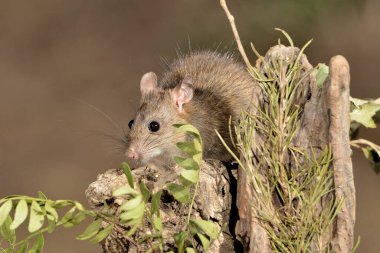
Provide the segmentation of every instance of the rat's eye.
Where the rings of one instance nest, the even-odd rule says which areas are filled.
[[[134,122],[134,120],[130,120],[128,124],[128,126],[131,130],[132,129]]]
[[[160,128],[160,124],[158,122],[154,121],[153,121],[149,123],[148,128],[151,132],[157,132]]]

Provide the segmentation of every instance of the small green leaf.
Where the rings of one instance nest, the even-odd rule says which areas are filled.
[[[16,242],[16,237],[15,230],[10,228],[12,221],[11,217],[8,214],[7,216],[4,223],[3,224],[0,228],[0,233],[1,237],[2,237],[12,244]]]
[[[98,220],[93,221],[81,234],[76,237],[76,239],[81,240],[86,240],[96,235],[101,227],[102,220],[100,219],[96,219]]]
[[[93,238],[92,237],[91,242],[96,243],[98,243],[104,240],[112,231],[113,227],[112,225],[108,225],[107,227],[102,230],[100,230],[98,234]]]
[[[197,153],[198,153],[198,152],[195,147],[193,143],[185,142],[178,142],[176,145],[177,147],[187,154],[191,156],[192,156]]]
[[[123,203],[119,208],[119,210],[123,211],[127,211],[135,209],[143,200],[142,197],[142,195],[137,195],[137,196]]]
[[[129,211],[121,213],[120,218],[124,223],[129,224],[133,224],[140,223],[143,217],[145,209],[145,204],[144,202],[140,202],[140,204],[135,208]]]
[[[179,163],[176,163],[181,167],[188,170],[199,170],[199,166],[198,163],[191,158],[188,158],[184,160]]]
[[[47,198],[45,194],[43,192],[39,191],[38,192],[38,197],[41,199],[47,200]]]
[[[14,219],[10,227],[11,229],[15,229],[19,227],[25,220],[27,218],[28,212],[28,207],[27,203],[24,199],[20,199],[16,207],[15,212]]]
[[[137,195],[138,193],[137,191],[133,189],[129,186],[123,186],[117,189],[113,192],[112,196],[116,197],[124,195]]]
[[[44,239],[43,234],[40,234],[37,238],[33,246],[32,247],[28,252],[29,253],[39,253],[41,252],[44,245]]]
[[[326,65],[322,63],[319,63],[316,69],[315,75],[316,79],[316,84],[318,88],[322,88],[325,81],[328,76],[329,72],[329,67]]]
[[[127,237],[128,235],[128,237],[133,235],[133,233],[134,235],[136,231],[139,227],[140,225],[141,224],[137,223],[133,225],[132,228],[130,228],[126,234]]]
[[[46,201],[45,205],[45,209],[47,213],[48,218],[51,217],[50,219],[56,221],[58,221],[59,217],[58,218],[58,214],[55,208],[52,207],[52,202],[50,201]]]
[[[373,118],[376,114],[376,113],[380,111],[380,104],[375,103],[371,101],[368,101],[368,103],[362,104],[358,107],[355,107],[350,113],[350,115],[351,121],[355,121],[363,125],[368,128],[375,128],[376,126],[375,122],[374,122]]]
[[[55,230],[56,226],[56,221],[51,219],[53,218],[52,217],[48,215],[47,217],[48,219],[48,231],[46,232],[51,233]]]
[[[190,182],[193,184],[196,184],[198,182],[199,176],[199,170],[182,170],[180,176],[181,174],[181,177]]]
[[[7,200],[0,208],[0,227],[1,227],[7,218],[11,210],[13,205],[12,200]]]
[[[149,199],[151,194],[149,190],[146,186],[144,182],[141,181],[140,184],[140,191],[143,196],[144,202],[146,202],[147,203]]]
[[[199,137],[200,135],[199,131],[193,126],[189,124],[174,124],[173,126],[179,130],[179,131],[191,133],[196,137]]]
[[[210,221],[200,220],[202,219],[198,219],[194,220],[191,220],[191,222],[194,226],[198,227],[199,231],[202,232],[208,236],[213,240],[217,239],[219,234],[219,229],[216,223]]]
[[[184,187],[181,185],[173,183],[170,184],[168,184],[167,187],[169,191],[174,198],[178,201],[182,203],[190,203],[191,201],[189,189],[190,188]]]
[[[159,204],[161,199],[162,191],[161,189],[160,191],[159,191],[152,196],[151,207],[151,211],[152,215],[155,214],[158,216],[160,215],[159,208]]]
[[[132,172],[129,166],[126,162],[123,162],[121,166],[123,171],[126,176],[130,187],[133,188],[134,188],[134,185]]]
[[[26,242],[22,243],[17,252],[18,253],[25,253],[28,247],[28,241],[24,241]]]
[[[368,146],[369,147],[362,148],[362,150],[365,156],[370,162],[372,166],[372,167],[376,174],[379,174],[380,172],[380,152],[372,147]]]
[[[154,228],[160,232],[162,232],[163,226],[163,224],[161,218],[157,217],[158,216],[153,216],[153,224]]]
[[[201,243],[205,253],[206,252],[207,252],[208,249],[211,243],[209,239],[204,235],[200,233],[195,234],[197,235]]]
[[[202,153],[197,153],[199,154],[196,154],[192,157],[195,162],[199,165],[201,164],[202,160]]]
[[[42,227],[45,218],[43,214],[43,211],[38,203],[34,200],[33,200],[30,208],[30,212],[28,230],[31,234],[32,233],[38,230]]]
[[[186,249],[186,253],[197,253],[197,251],[193,248],[187,247]]]
[[[83,212],[79,212],[77,213],[69,220],[65,223],[62,225],[67,228],[69,227],[72,227],[79,224],[80,223],[87,217],[85,213]]]
[[[201,153],[202,151],[202,145],[199,139],[195,138],[193,141],[193,143],[194,147],[197,152],[195,153]]]
[[[76,207],[75,206],[73,207],[68,211],[66,213],[62,218],[57,224],[57,225],[61,225],[66,223],[70,221],[73,217],[76,210]]]
[[[76,208],[80,211],[84,211],[85,209],[81,203],[77,201],[74,202]]]
[[[175,234],[174,235],[174,239],[176,244],[178,248],[178,253],[183,253],[185,245],[186,238],[188,237],[188,232],[186,231],[182,231],[182,232]]]

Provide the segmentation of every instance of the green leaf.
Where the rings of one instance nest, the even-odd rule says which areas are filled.
[[[32,247],[28,252],[29,253],[39,253],[41,252],[44,245],[44,239],[43,234],[40,234],[37,238],[33,246]]]
[[[190,203],[191,201],[189,189],[188,187],[185,187],[181,185],[173,183],[169,184],[168,183],[167,187],[169,191],[174,198],[178,201],[182,203]]]
[[[325,81],[328,76],[329,72],[329,67],[326,65],[320,62],[316,68],[315,72],[316,82],[317,87],[319,88],[323,87],[323,85]]]
[[[59,217],[57,211],[52,206],[52,202],[50,201],[46,201],[45,205],[45,209],[47,213],[47,217],[51,220],[58,221]]]
[[[219,229],[216,223],[210,221],[206,221],[201,219],[195,219],[197,220],[192,220],[190,221],[194,226],[198,228],[199,231],[205,234],[211,238],[213,240],[217,239],[219,234]]]
[[[28,241],[24,241],[26,242],[22,243],[17,252],[18,253],[25,253],[28,247]]]
[[[81,203],[77,201],[74,202],[76,208],[80,211],[84,211],[85,209]]]
[[[192,157],[194,161],[198,164],[198,166],[201,164],[202,160],[202,153],[197,153],[199,154],[196,154]]]
[[[186,253],[197,253],[197,252],[194,248],[188,247],[186,249]]]
[[[158,216],[160,216],[159,207],[160,199],[161,201],[162,190],[159,191],[152,196],[151,207],[151,211],[152,215],[155,214]]]
[[[127,237],[128,235],[128,237],[133,235],[133,233],[134,235],[136,231],[139,227],[140,225],[141,224],[137,223],[133,225],[132,228],[130,228],[126,234]]]
[[[43,212],[39,204],[34,200],[33,200],[30,208],[30,212],[28,230],[31,234],[32,233],[40,229],[42,226],[44,222],[45,216],[44,218]]]
[[[11,210],[13,205],[12,200],[7,200],[0,208],[0,227],[1,227],[7,218]]]
[[[182,170],[180,175],[186,180],[192,183],[192,184],[196,184],[198,182],[199,178],[199,170]]]
[[[38,197],[41,199],[47,200],[47,198],[45,194],[43,192],[39,191],[38,192]]]
[[[0,235],[5,239],[12,244],[16,242],[16,237],[15,230],[10,228],[12,221],[11,217],[8,214],[3,224],[0,228]]]
[[[67,228],[69,227],[72,227],[79,224],[80,223],[87,217],[85,213],[83,212],[79,212],[77,213],[70,219],[65,223],[62,225]]]
[[[91,239],[91,242],[96,243],[98,243],[104,240],[112,231],[113,227],[112,225],[108,225],[107,227],[102,230],[100,230],[100,231],[95,237]]]
[[[198,163],[191,158],[188,158],[178,163],[177,164],[181,167],[188,170],[199,170],[199,166]],[[177,159],[178,161],[180,160],[178,159]]]
[[[47,216],[48,220],[48,231],[46,232],[51,233],[55,230],[56,226],[56,221],[52,220],[51,217]]]
[[[73,217],[76,210],[76,207],[75,206],[73,207],[68,211],[66,213],[62,218],[57,224],[57,225],[61,225],[66,223],[70,221]]]
[[[137,195],[138,193],[137,191],[133,189],[129,186],[123,186],[117,189],[113,192],[112,196],[116,197],[124,195]]]
[[[200,233],[195,234],[197,235],[200,241],[205,252],[207,252],[208,249],[211,243],[209,239],[204,235]]]
[[[87,227],[81,234],[76,237],[76,239],[81,240],[86,240],[96,235],[101,227],[102,220],[100,219],[96,219],[98,220],[95,220],[89,225]]]
[[[123,211],[127,211],[135,209],[143,200],[142,195],[137,195],[137,196],[123,203],[119,208],[119,210]]]
[[[24,199],[20,199],[16,207],[15,212],[14,219],[10,227],[11,229],[15,229],[19,227],[25,220],[27,218],[28,212],[28,207],[27,203]]]
[[[200,137],[200,133],[199,133],[198,129],[197,129],[193,126],[189,124],[174,124],[173,126],[179,130],[179,131],[184,132],[192,133],[194,136],[199,137]]]
[[[370,146],[367,147],[363,148],[362,149],[362,150],[365,156],[370,162],[376,174],[379,174],[380,172],[380,152],[374,148]]]
[[[147,203],[149,199],[151,194],[149,190],[145,184],[145,183],[141,181],[140,184],[140,191],[143,196],[144,202],[146,202]]]
[[[202,145],[200,141],[200,139],[196,138],[193,140],[193,143],[194,147],[197,152],[198,153],[202,153]]]
[[[129,211],[121,213],[120,218],[124,223],[129,224],[133,224],[140,223],[143,217],[145,209],[145,204],[144,202],[140,202],[140,204],[135,208]]]
[[[175,234],[174,235],[174,239],[176,244],[178,248],[178,253],[183,253],[186,239],[188,236],[188,232],[186,231],[182,231],[182,232]]]
[[[153,216],[153,224],[154,228],[160,232],[162,232],[163,226],[162,219],[156,216]]]
[[[198,153],[198,152],[195,147],[194,144],[195,143],[183,142],[178,142],[176,145],[177,147],[187,154],[191,156],[193,156],[193,155]]]
[[[376,102],[368,101],[367,103],[361,104],[360,103],[356,101],[354,109],[350,112],[350,115],[351,121],[355,121],[363,125],[368,128],[376,128],[376,125],[373,119],[373,118],[376,114],[376,113],[380,111],[380,104],[374,103]],[[356,105],[360,104],[360,106]]]
[[[129,166],[126,162],[123,162],[121,166],[123,171],[126,176],[130,187],[133,188],[134,188],[134,185],[132,172]]]

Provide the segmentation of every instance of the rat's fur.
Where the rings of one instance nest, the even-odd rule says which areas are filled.
[[[207,51],[194,52],[179,58],[169,65],[159,81],[153,73],[145,74],[141,82],[142,96],[135,118],[133,126],[127,137],[127,156],[131,149],[139,153],[139,157],[132,162],[140,164],[145,164],[150,162],[162,164],[171,164],[173,155],[180,155],[176,143],[187,139],[184,135],[177,132],[172,125],[178,123],[189,123],[195,126],[200,131],[203,142],[203,157],[225,161],[231,160],[231,156],[225,149],[215,133],[215,129],[219,132],[227,143],[231,145],[229,131],[229,119],[237,120],[243,110],[247,110],[252,103],[254,81],[243,65],[239,63],[229,53],[223,54]],[[152,121],[160,122],[160,130],[153,133],[148,130],[148,124]],[[184,86],[185,79],[192,83]],[[181,92],[188,90],[191,94]]]

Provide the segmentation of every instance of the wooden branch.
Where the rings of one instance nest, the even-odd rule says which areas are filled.
[[[335,195],[338,200],[343,200],[344,202],[342,209],[337,218],[336,232],[333,248],[333,252],[348,253],[352,251],[354,243],[353,239],[354,234],[355,214],[355,191],[351,158],[351,152],[349,136],[350,120],[349,116],[350,106],[349,95],[350,97],[349,88],[350,79],[349,68],[349,64],[343,56],[335,56],[330,61],[330,77],[328,83],[329,88],[330,125],[329,132],[333,153],[334,180],[335,186]]]
[[[227,0],[220,0],[220,4],[225,12],[230,23],[235,39],[240,53],[247,67],[251,67],[252,66],[245,52],[243,45],[242,45],[240,37],[235,24],[235,19],[233,15],[230,12],[227,6],[226,1]]]

